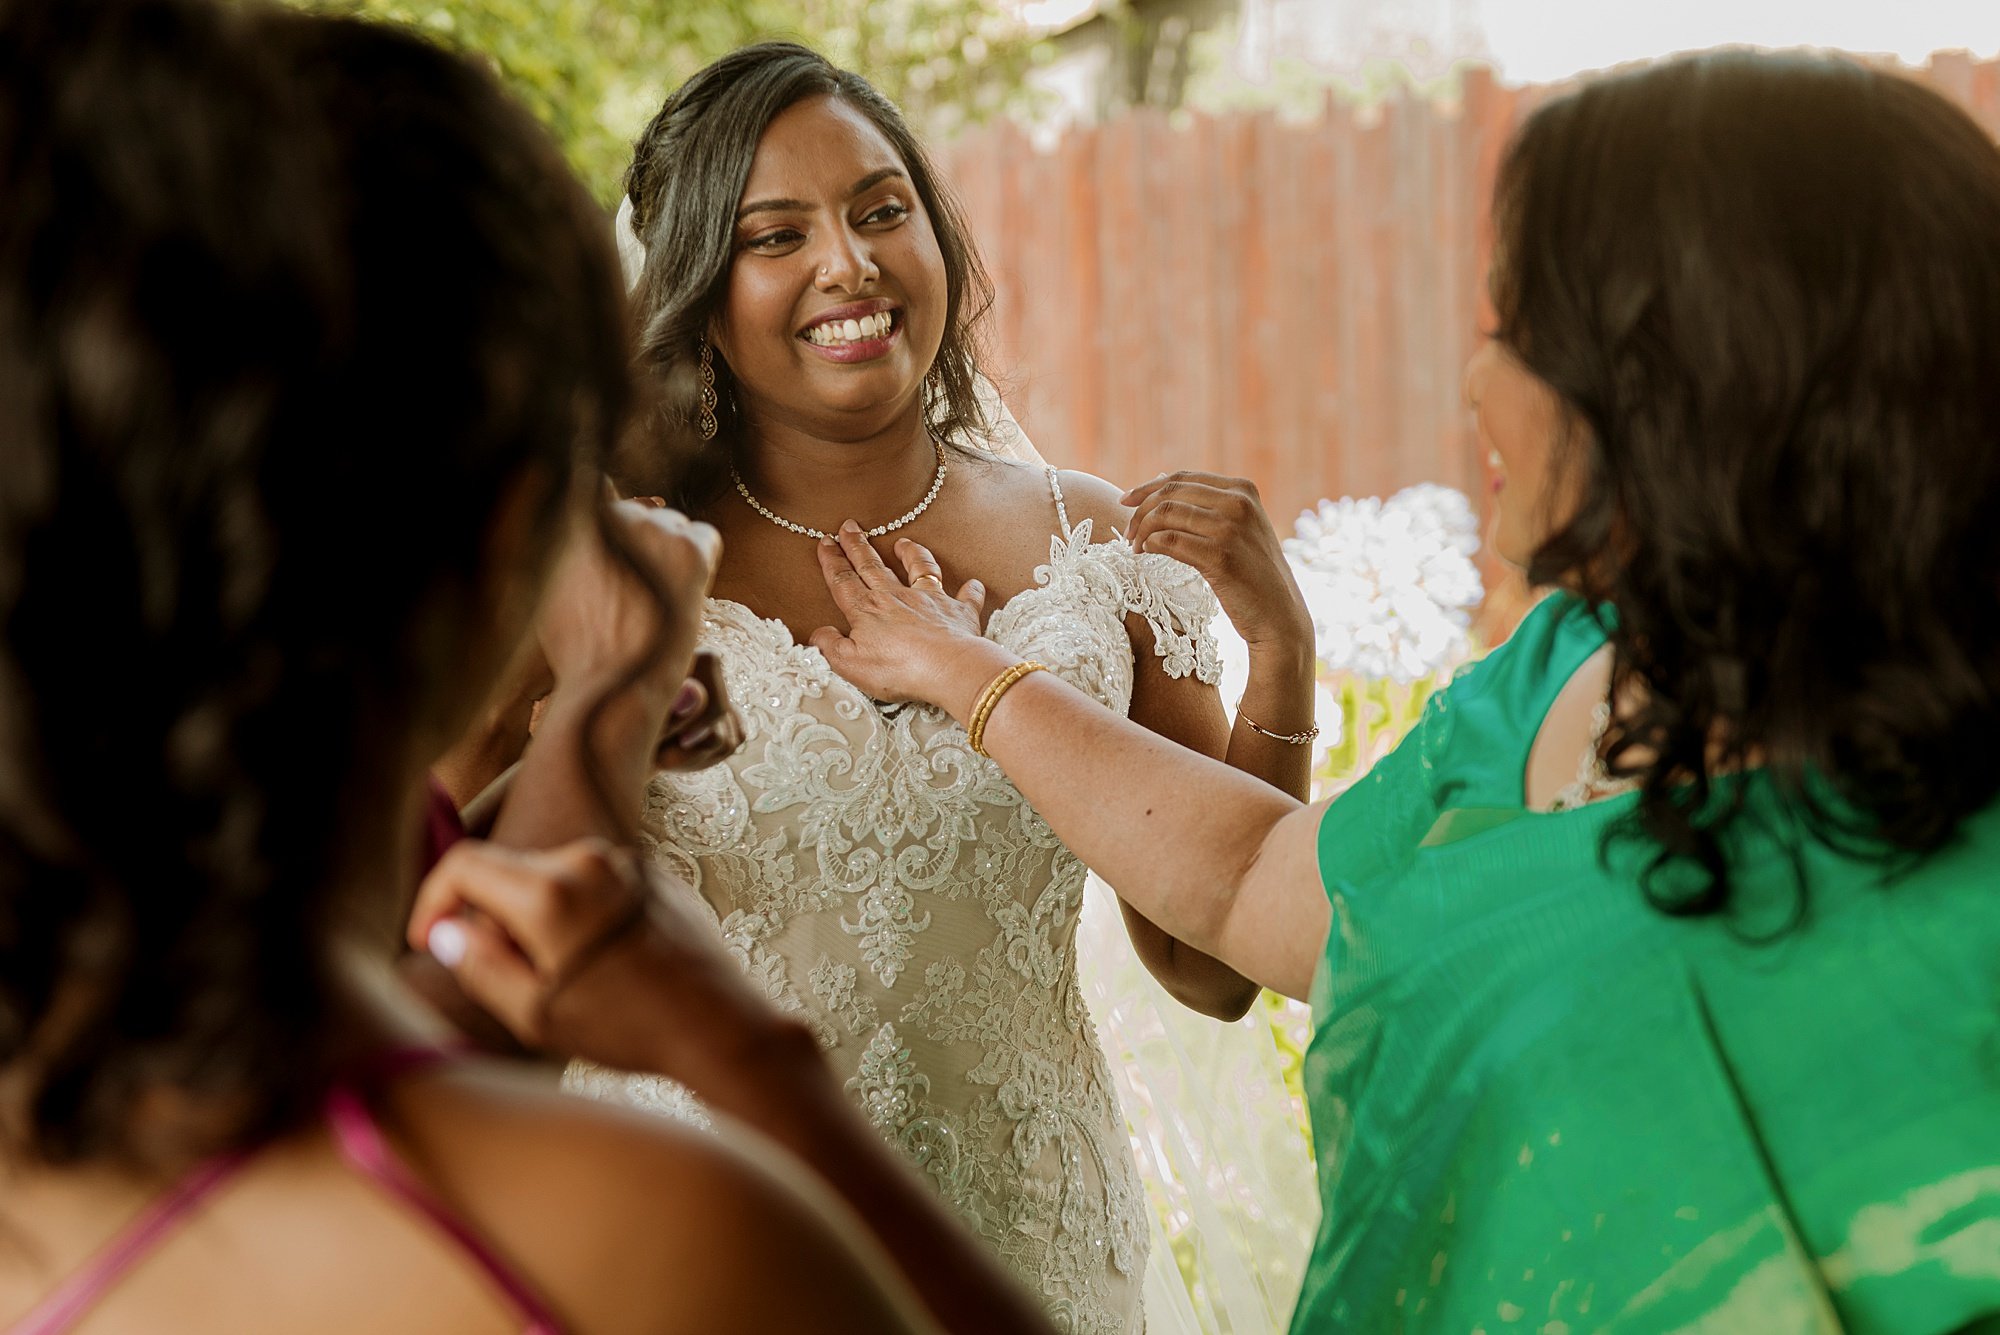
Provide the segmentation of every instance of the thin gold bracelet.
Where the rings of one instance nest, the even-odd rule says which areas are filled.
[[[1025,660],[1013,665],[998,675],[982,692],[972,712],[967,731],[969,744],[974,753],[982,757],[989,756],[983,746],[984,733],[991,715],[1005,693],[1025,677],[1035,672],[1049,670],[1043,663]]]
[[[1275,732],[1260,725],[1240,712],[1241,701],[1239,700],[1237,720],[1250,728],[1253,732],[1279,742],[1298,746],[1309,745],[1319,736],[1319,727],[1315,724],[1303,731],[1289,734]]]

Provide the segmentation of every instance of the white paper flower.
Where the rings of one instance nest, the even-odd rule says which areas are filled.
[[[1391,498],[1388,506],[1411,514],[1414,529],[1421,533],[1435,533],[1440,541],[1470,558],[1480,546],[1478,518],[1468,498],[1456,489],[1438,484],[1420,483],[1404,489]]]
[[[1483,585],[1470,557],[1478,548],[1477,520],[1466,497],[1452,489],[1426,483],[1397,493],[1386,502],[1376,498],[1329,500],[1300,516],[1295,537],[1284,542],[1314,622],[1319,656],[1328,669],[1369,679],[1418,680],[1463,660],[1469,654],[1470,611],[1483,597]]]

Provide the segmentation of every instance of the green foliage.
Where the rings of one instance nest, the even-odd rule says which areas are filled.
[[[773,36],[802,40],[867,77],[903,108],[921,134],[936,137],[1022,105],[1027,68],[1043,56],[1038,41],[990,0],[568,0],[287,0],[304,9],[355,14],[413,25],[452,45],[485,55],[556,136],[584,180],[607,205],[616,200],[632,142],[670,90],[715,58],[745,43]]]

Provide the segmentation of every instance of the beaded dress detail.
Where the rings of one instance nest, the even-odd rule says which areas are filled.
[[[946,1200],[1044,1301],[1061,1331],[1113,1335],[1143,1330],[1140,1296],[1149,1241],[1148,1209],[1108,1070],[1078,985],[1075,939],[1087,873],[995,765],[971,751],[964,728],[930,706],[882,706],[833,673],[819,652],[736,602],[709,600],[702,643],[721,655],[727,687],[744,720],[747,742],[730,761],[697,774],[660,776],[649,793],[645,839],[656,862],[698,893],[729,947],[771,1000],[808,1021],[865,1116],[922,1169]],[[1090,519],[1071,527],[1054,470],[1048,472],[1059,528],[1035,584],[992,613],[986,634],[1123,715],[1130,706],[1135,662],[1126,616],[1143,617],[1168,674],[1214,682],[1221,671],[1209,625],[1218,605],[1197,572],[1167,557],[1136,552],[1121,534],[1095,543]],[[576,1065],[565,1080],[573,1090],[686,1116],[700,1113],[672,1082]]]

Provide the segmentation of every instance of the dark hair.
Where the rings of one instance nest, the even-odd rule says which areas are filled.
[[[367,25],[181,0],[13,0],[0,16],[0,375],[0,616],[0,1066],[22,1101],[5,1148],[57,1163],[108,1155],[177,1156],[274,1132],[305,1112],[327,1076],[332,1022],[329,942],[362,918],[346,892],[403,830],[404,785],[430,757],[415,749],[477,703],[464,654],[494,637],[493,520],[508,496],[538,496],[526,552],[498,554],[530,576],[553,548],[578,468],[600,462],[628,412],[623,301],[602,219],[533,121],[475,65],[399,33]],[[207,1113],[169,1143],[148,1142],[136,1110],[167,1094]]]
[[[814,96],[835,96],[865,114],[901,156],[938,239],[947,280],[946,330],[933,368],[942,389],[927,405],[928,424],[936,437],[950,445],[985,439],[993,428],[974,388],[979,374],[977,324],[992,304],[993,291],[957,202],[896,107],[861,76],[839,68],[811,49],[791,42],[765,42],[741,48],[704,68],[670,95],[637,141],[626,182],[635,234],[645,243],[647,259],[636,298],[642,320],[641,359],[657,373],[664,408],[674,428],[690,436],[700,405],[695,368],[701,341],[725,295],[735,252],[735,216],[759,142],[772,121],[794,104]],[[711,499],[721,486],[726,455],[741,433],[728,366],[718,351],[713,358],[717,389],[718,449],[705,450],[688,476],[682,501],[693,508]]]
[[[1647,892],[1669,912],[1719,909],[1731,894],[1721,835],[1740,810],[1743,788],[1713,778],[1756,757],[1819,837],[1900,862],[1939,847],[2000,789],[2000,608],[2000,150],[1961,109],[1913,80],[1834,57],[1730,53],[1684,58],[1592,83],[1534,113],[1505,157],[1496,194],[1498,336],[1564,403],[1572,426],[1560,448],[1581,459],[1581,507],[1534,554],[1531,581],[1567,584],[1606,606],[1617,682],[1643,682],[1646,704],[1612,731],[1610,760],[1646,747],[1635,831],[1656,841]]]

